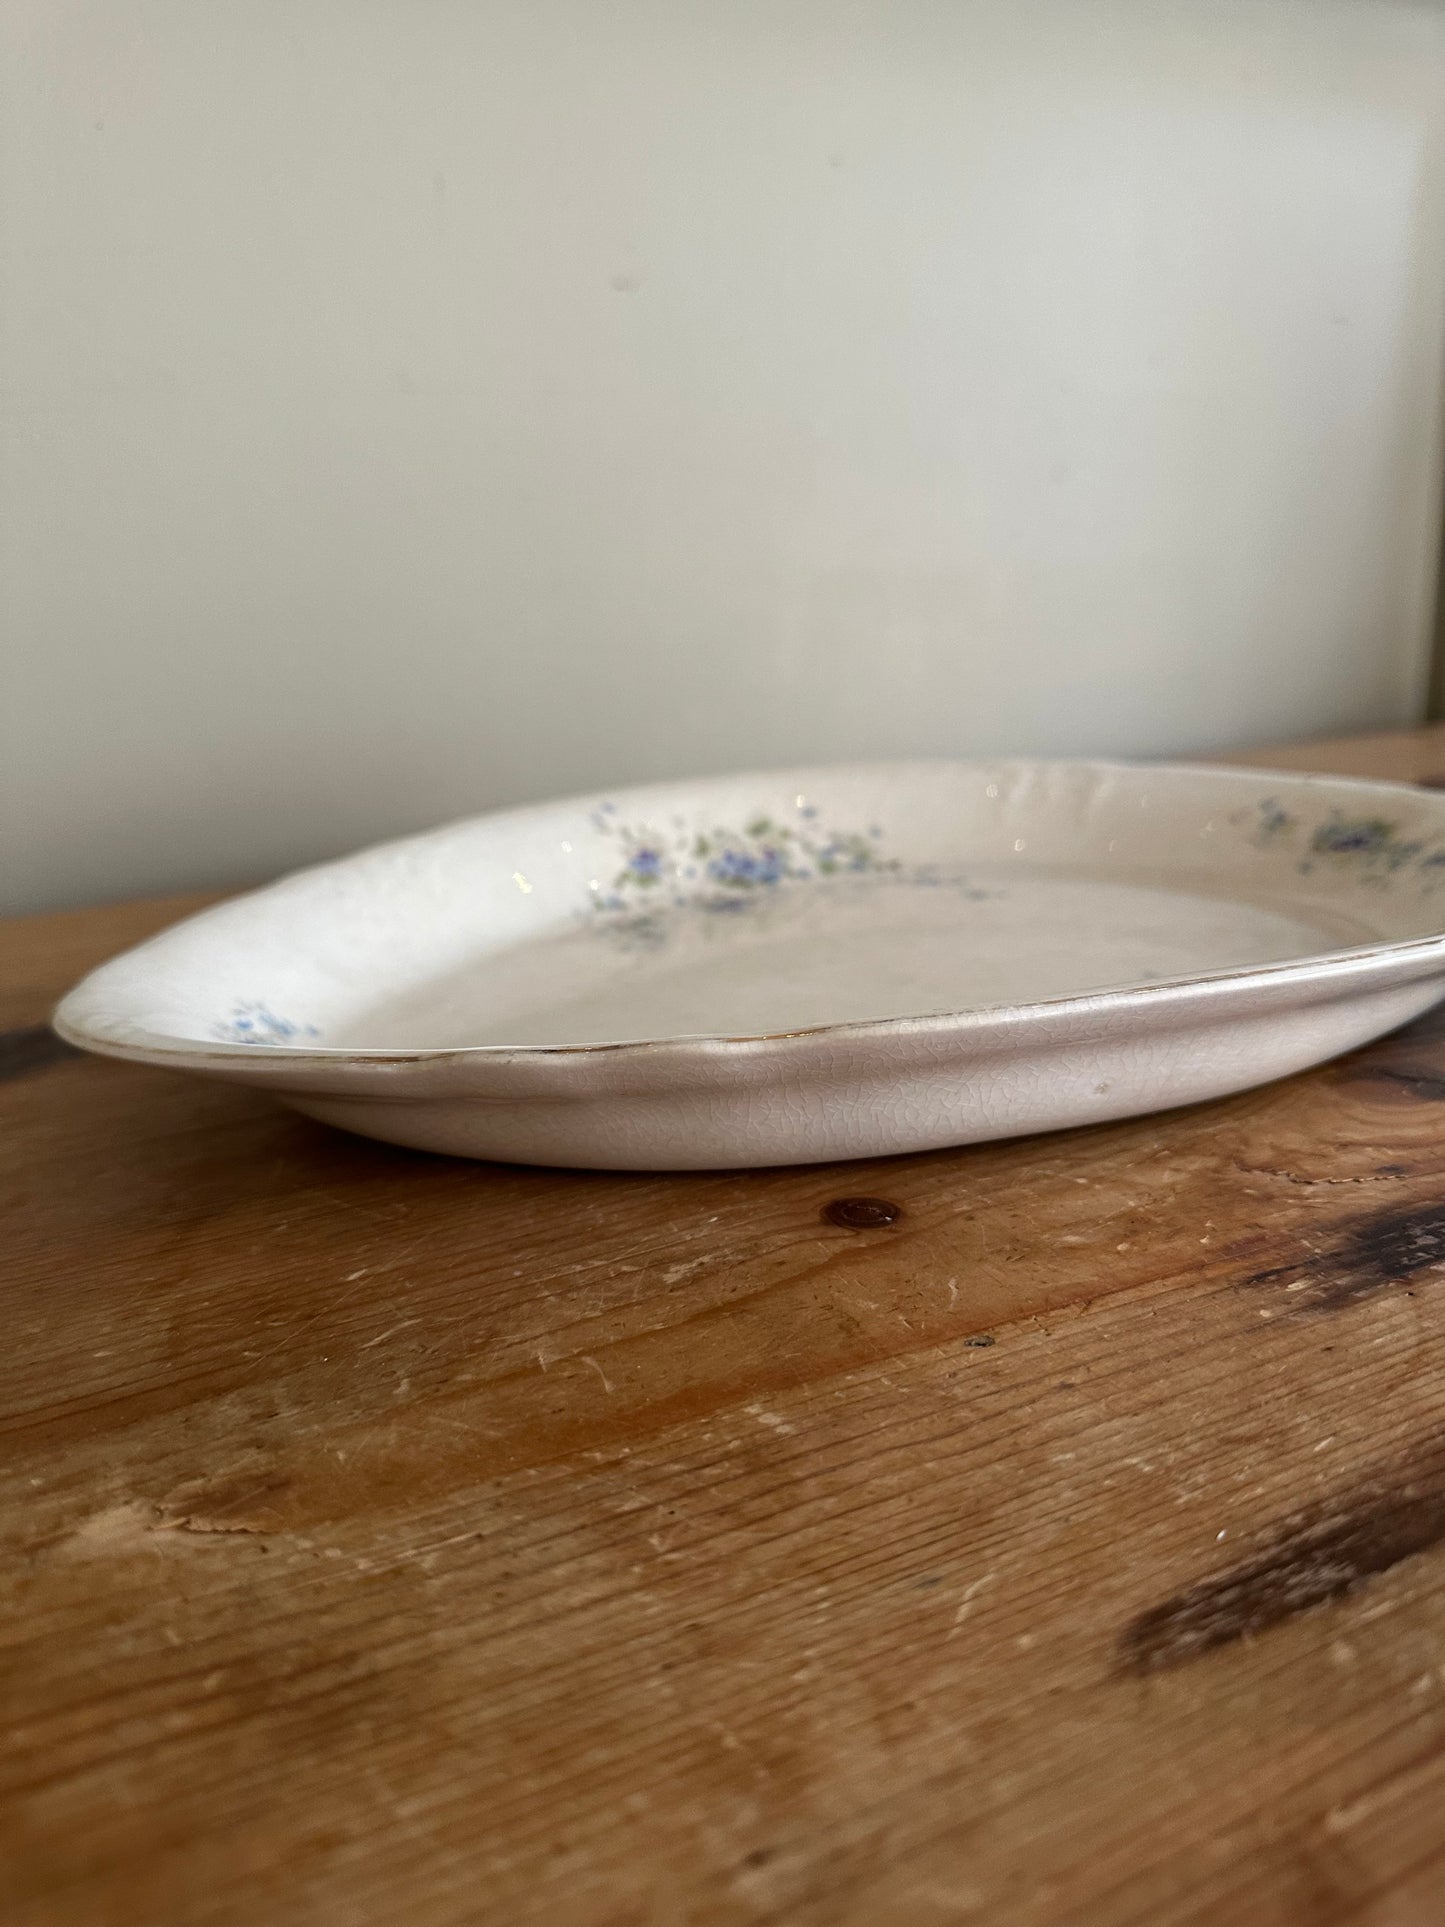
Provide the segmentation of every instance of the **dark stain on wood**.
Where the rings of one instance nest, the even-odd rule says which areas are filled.
[[[66,1058],[79,1055],[74,1047],[65,1042],[46,1026],[34,1026],[0,1032],[0,1081],[13,1080],[38,1071]]]
[[[1398,1068],[1370,1065],[1355,1073],[1358,1080],[1391,1084],[1418,1099],[1429,1102],[1445,1101],[1445,1074],[1422,1069]]]
[[[1279,1288],[1285,1296],[1285,1309],[1298,1312],[1331,1312],[1341,1310],[1384,1289],[1445,1268],[1445,1201],[1395,1208],[1354,1217],[1329,1228],[1322,1243],[1311,1248],[1299,1259],[1251,1273],[1240,1282],[1245,1289]]]
[[[1263,1553],[1215,1577],[1190,1586],[1130,1621],[1118,1641],[1117,1659],[1120,1672],[1138,1677],[1178,1668],[1212,1650],[1255,1637],[1305,1611],[1351,1595],[1372,1578],[1445,1542],[1445,1435],[1428,1437],[1401,1461],[1317,1507],[1288,1516],[1273,1529],[1272,1542]]]
[[[888,1200],[866,1197],[844,1197],[832,1201],[824,1207],[822,1215],[826,1221],[841,1228],[856,1229],[878,1229],[892,1225],[903,1216],[902,1207]]]

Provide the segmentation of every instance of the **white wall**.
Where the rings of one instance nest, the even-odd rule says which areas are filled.
[[[1445,7],[1401,0],[233,0],[12,0],[4,65],[4,542],[3,899],[14,908],[245,878],[473,808],[628,779],[805,758],[1002,750],[1161,753],[1410,718],[1419,702],[1436,531],[1445,245]]]

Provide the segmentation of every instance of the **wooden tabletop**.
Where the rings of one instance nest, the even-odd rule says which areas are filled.
[[[3,1267],[3,1766],[0,1916],[6,1927],[742,1927],[1059,1927],[1440,1926],[1445,1910],[1445,1029],[1440,1015],[1317,1072],[1222,1103],[1072,1134],[866,1164],[678,1177],[553,1173],[432,1159],[326,1131],[243,1091],[69,1055],[37,1027],[79,971],[176,914],[174,901],[39,918],[3,927]],[[1445,775],[1445,734],[1378,740],[1353,765],[1423,779]],[[902,1207],[895,1224],[856,1230],[824,1219],[829,1203],[861,1193]],[[1295,760],[1352,767],[1349,745]]]

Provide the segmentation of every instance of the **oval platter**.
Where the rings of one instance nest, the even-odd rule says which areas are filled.
[[[54,1019],[61,1036],[88,1051],[256,1085],[321,1121],[408,1146],[487,1159],[596,1168],[697,1169],[871,1157],[1075,1126],[1217,1097],[1303,1069],[1406,1022],[1445,994],[1445,796],[1401,786],[1230,768],[1011,761],[829,767],[661,785],[484,815],[309,869],[202,913],[100,967],[67,996]]]

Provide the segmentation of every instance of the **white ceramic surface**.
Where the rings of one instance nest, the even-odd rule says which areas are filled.
[[[1300,1069],[1405,1022],[1445,994],[1445,797],[1400,786],[1234,770],[1065,763],[917,763],[779,772],[630,791],[480,817],[304,872],[193,918],[93,972],[60,1006],[56,1028],[83,1048],[265,1086],[312,1117],[406,1145],[483,1157],[591,1167],[678,1169],[810,1161],[916,1150],[1104,1120],[1221,1095]]]

